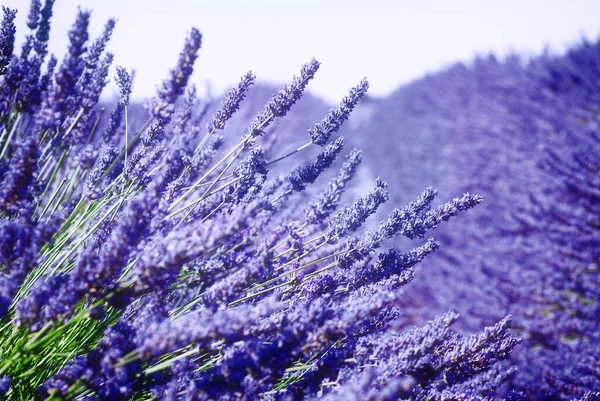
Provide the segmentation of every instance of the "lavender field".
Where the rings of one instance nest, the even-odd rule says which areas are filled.
[[[250,71],[223,97],[201,96],[190,82],[204,38],[198,29],[190,27],[179,57],[153,97],[142,104],[132,100],[136,74],[116,64],[106,46],[118,24],[110,19],[98,38],[88,34],[91,12],[80,8],[69,32],[68,53],[60,60],[48,53],[54,0],[35,0],[18,12],[27,14],[27,31],[15,32],[16,11],[3,6],[0,45],[0,399],[15,400],[545,400],[600,400],[600,46],[584,42],[563,55],[542,54],[531,59],[480,57],[467,64],[458,63],[403,86],[384,99],[370,96],[368,79],[348,83],[349,91],[333,106],[305,92],[322,64],[313,58],[298,68],[284,87],[273,87]],[[119,97],[108,103],[100,98],[109,82],[116,82]],[[26,37],[20,49],[14,45],[16,34]]]

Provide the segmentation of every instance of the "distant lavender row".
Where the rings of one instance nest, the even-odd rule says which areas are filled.
[[[339,103],[315,123],[306,124],[306,144],[283,150],[273,140],[284,116],[288,118],[321,65],[314,59],[305,64],[289,85],[278,91],[243,129],[233,123],[257,78],[248,71],[215,109],[209,99],[197,99],[194,87],[188,83],[204,37],[195,29],[190,30],[176,64],[147,105],[147,115],[134,131],[130,100],[134,76],[120,66],[115,70],[119,96],[105,121],[97,101],[111,76],[113,55],[104,50],[117,24],[110,19],[99,38],[89,41],[90,11],[80,9],[69,33],[69,49],[61,63],[47,53],[53,0],[32,0],[28,20],[29,32],[19,55],[13,55],[15,12],[5,8],[0,37],[0,239],[0,398],[59,400],[242,400],[365,399],[382,400],[481,399],[492,397],[511,372],[498,363],[508,357],[519,341],[509,330],[510,317],[503,317],[479,334],[461,336],[450,328],[459,317],[450,311],[418,328],[409,323],[401,298],[403,287],[414,279],[414,267],[441,246],[432,238],[424,239],[432,229],[482,202],[482,197],[471,193],[434,207],[437,192],[429,188],[405,206],[394,210],[370,231],[368,221],[390,197],[387,184],[378,178],[371,191],[347,203],[348,189],[363,159],[359,150],[344,151],[344,137],[334,137],[369,88],[364,78]],[[398,236],[421,241],[405,250],[381,249],[386,241]],[[323,183],[323,174],[347,153],[337,175],[320,191],[309,187]],[[285,173],[272,177],[282,165]]]
[[[600,48],[589,44],[575,48],[563,56],[543,55],[526,63],[515,56],[499,61],[492,57],[476,59],[471,66],[459,64],[410,84],[379,103],[369,123],[360,128],[377,135],[361,142],[368,151],[396,152],[399,162],[380,160],[370,166],[384,172],[386,180],[400,183],[411,197],[423,181],[450,192],[476,190],[486,198],[486,204],[451,226],[435,234],[449,244],[426,261],[427,280],[417,280],[407,288],[402,300],[411,311],[406,313],[418,323],[452,307],[463,317],[457,324],[463,329],[477,330],[510,313],[513,317],[513,328],[524,342],[513,351],[510,364],[518,368],[506,387],[522,392],[526,399],[571,400],[600,389],[600,341],[599,334],[600,298],[600,191],[600,90]],[[406,201],[398,195],[394,201]]]

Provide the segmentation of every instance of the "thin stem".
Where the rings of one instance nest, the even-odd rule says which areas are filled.
[[[127,167],[128,157],[128,110],[128,106],[126,105],[124,106],[125,126],[125,140],[124,161],[124,169],[125,171]]]
[[[0,160],[3,159],[6,152],[11,142],[11,140],[15,133],[17,128],[18,123],[21,119],[22,114],[18,114],[16,120],[14,121],[10,131],[8,137],[5,142],[1,152],[0,153]]]

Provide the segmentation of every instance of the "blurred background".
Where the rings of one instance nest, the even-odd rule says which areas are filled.
[[[525,56],[539,54],[547,46],[551,52],[560,54],[583,38],[595,41],[600,34],[600,2],[591,0],[569,2],[558,0],[518,1],[435,0],[416,2],[374,0],[366,2],[354,0],[304,1],[253,0],[208,1],[188,0],[56,0],[51,35],[50,51],[60,58],[67,47],[67,32],[75,17],[77,6],[92,9],[91,38],[96,37],[109,16],[118,18],[118,24],[108,49],[115,54],[115,64],[137,70],[133,96],[135,100],[152,96],[157,84],[164,78],[176,59],[187,31],[194,25],[204,34],[203,45],[193,78],[199,89],[217,96],[236,83],[239,77],[249,69],[256,73],[258,80],[285,83],[313,56],[323,63],[321,70],[309,87],[310,91],[332,103],[338,101],[348,88],[367,75],[371,84],[370,96],[385,96],[402,84],[458,61],[469,62],[476,54],[483,55],[493,51],[499,58],[513,51]],[[29,0],[2,0],[3,5],[20,10],[17,18],[18,38],[22,42],[29,5]],[[114,85],[104,96],[115,92]]]

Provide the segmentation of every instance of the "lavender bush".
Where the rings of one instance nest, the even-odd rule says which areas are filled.
[[[98,98],[111,76],[112,55],[104,50],[116,23],[109,19],[100,37],[90,41],[87,31],[91,13],[80,9],[70,31],[68,52],[60,63],[47,52],[53,1],[32,0],[28,20],[29,32],[18,56],[13,54],[15,12],[5,8],[0,37],[0,123],[0,267],[0,396],[6,399],[79,400],[191,399],[195,400],[316,399],[488,399],[513,372],[499,362],[507,359],[519,340],[509,331],[510,317],[500,319],[479,334],[463,335],[451,330],[458,316],[450,311],[416,328],[403,307],[402,288],[414,278],[414,266],[441,246],[431,238],[423,240],[438,225],[482,202],[481,196],[469,194],[433,207],[437,192],[428,188],[404,207],[392,210],[378,225],[367,222],[390,197],[386,183],[377,179],[369,192],[342,206],[343,196],[363,159],[359,150],[344,151],[344,138],[334,136],[369,88],[366,79],[360,82],[320,121],[309,127],[305,144],[295,149],[277,149],[272,140],[280,120],[292,109],[319,68],[319,62],[310,59],[288,85],[274,95],[242,132],[225,129],[256,80],[249,71],[211,113],[188,82],[203,40],[199,30],[191,29],[174,68],[148,103],[148,117],[139,129],[132,130],[129,113],[133,77],[127,70],[117,67],[115,79],[121,94],[104,123]],[[308,190],[337,159],[344,159],[338,173],[320,190]],[[411,250],[383,249],[384,243],[397,236],[419,241]],[[293,160],[314,148],[318,155]],[[272,177],[276,168],[286,172]]]

